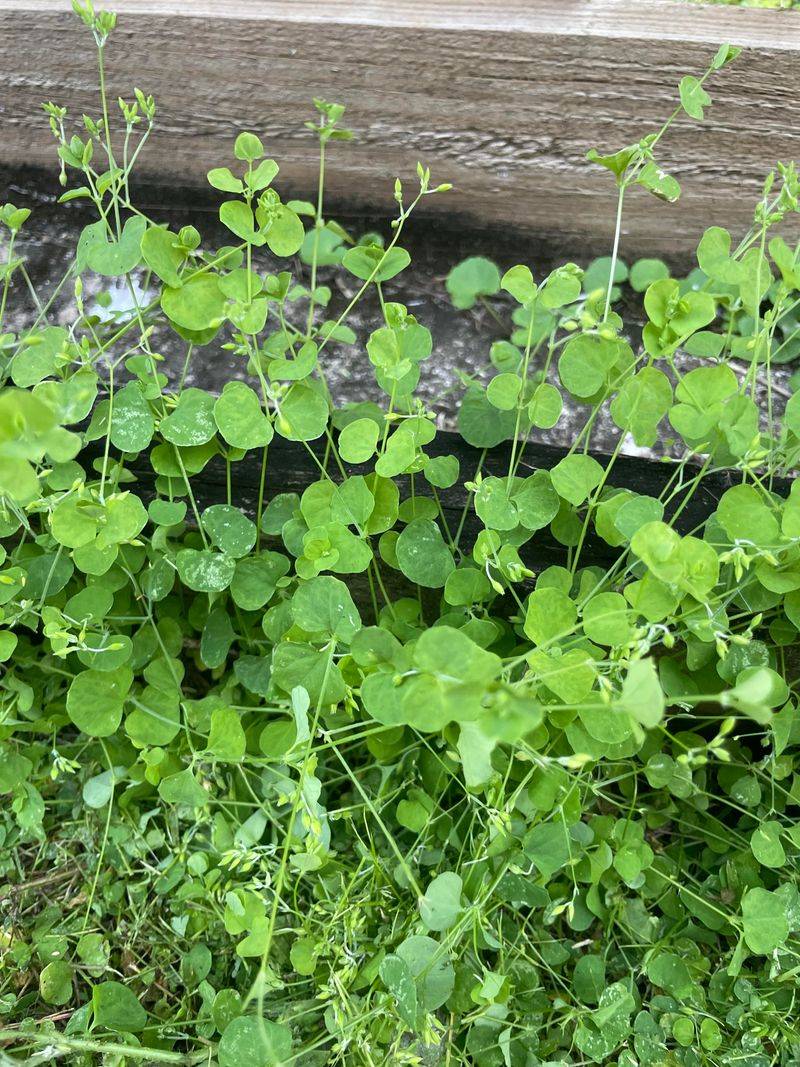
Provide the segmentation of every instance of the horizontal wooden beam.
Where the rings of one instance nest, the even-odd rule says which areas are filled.
[[[327,181],[331,201],[354,212],[391,212],[394,175],[413,181],[417,159],[431,166],[435,180],[455,183],[452,193],[427,199],[423,210],[475,227],[509,229],[576,247],[604,247],[614,227],[615,191],[610,176],[584,161],[587,147],[618,148],[658,125],[672,111],[681,75],[703,71],[719,42],[730,41],[745,47],[740,60],[717,76],[710,86],[715,102],[703,125],[679,118],[663,142],[664,163],[682,182],[684,193],[678,204],[664,205],[638,190],[630,197],[624,221],[623,253],[677,254],[691,249],[711,223],[746,229],[765,174],[777,160],[800,159],[800,14],[680,3],[673,0],[392,0],[107,0],[120,17],[107,54],[111,98],[130,95],[133,84],[157,95],[158,128],[141,159],[140,174],[149,181],[190,187],[202,183],[208,168],[229,162],[233,137],[243,128],[259,132],[282,168],[282,192],[307,198],[315,190],[317,170],[315,140],[303,127],[314,95],[346,103],[356,142],[331,147]],[[92,40],[69,9],[69,0],[0,0],[0,164],[45,166],[54,160],[54,148],[40,104],[47,99],[69,106],[72,116],[98,113]]]
[[[715,510],[723,493],[737,482],[733,471],[707,473],[695,490],[686,494],[675,493],[676,464],[655,459],[623,455],[615,457],[595,450],[589,453],[605,467],[611,467],[607,485],[658,498],[672,497],[666,508],[666,516],[681,534],[696,533]],[[469,445],[456,432],[440,430],[425,451],[430,456],[454,455],[459,461],[460,478],[452,488],[437,491],[437,499],[449,530],[463,529],[462,547],[471,547],[483,526],[471,507],[463,483],[480,469],[484,476],[506,477],[512,463],[512,445],[508,441],[485,451]],[[269,447],[268,498],[287,492],[301,493],[320,478],[320,464],[326,459],[325,439],[312,442],[310,447],[275,436]],[[235,501],[247,514],[256,515],[261,477],[261,457],[248,456],[234,467]],[[227,501],[228,477],[223,463],[218,456],[193,480],[193,490],[200,507]],[[522,549],[522,558],[528,567],[537,572],[550,565],[563,564],[568,552],[546,528]],[[516,455],[521,458],[517,472],[522,478],[538,470],[550,470],[570,452],[567,448],[528,440]],[[585,563],[607,567],[619,558],[622,550],[609,546],[591,527],[585,536]],[[141,455],[126,464],[139,481],[138,491],[146,497],[152,495],[155,476],[147,456]],[[90,442],[80,457],[85,464],[102,456],[101,441]],[[770,490],[786,498],[791,482],[783,477],[770,480]],[[404,476],[398,480],[403,500],[411,495],[410,480]],[[415,488],[416,494],[431,495],[425,483],[418,479]],[[355,467],[351,473],[370,474],[370,466]]]

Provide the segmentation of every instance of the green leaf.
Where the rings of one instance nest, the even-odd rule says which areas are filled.
[[[280,689],[289,694],[298,686],[305,687],[314,706],[319,701],[324,704],[333,705],[344,699],[346,691],[341,672],[337,664],[328,665],[328,657],[320,654],[317,649],[299,643],[284,641],[277,645],[273,651],[272,670],[273,679]]]
[[[474,306],[479,297],[495,295],[500,289],[500,274],[495,264],[484,257],[470,257],[451,269],[446,280],[446,287],[454,307],[461,309],[467,309]]]
[[[777,820],[767,820],[754,830],[750,839],[750,846],[754,856],[762,866],[774,869],[778,869],[786,864],[787,858],[781,839],[782,826]]]
[[[272,440],[273,434],[272,424],[262,409],[258,396],[249,386],[239,381],[231,381],[226,383],[221,394],[214,404],[213,417],[221,436],[232,447],[245,450],[266,446]]]
[[[573,978],[574,989],[581,1001],[586,1004],[597,1004],[607,983],[605,963],[601,955],[581,955],[576,962]]]
[[[263,145],[259,137],[251,132],[244,131],[237,135],[234,146],[234,154],[236,159],[251,163],[265,155]]]
[[[20,345],[11,362],[11,377],[14,384],[21,388],[32,386],[44,379],[55,375],[59,364],[59,357],[65,354],[65,344],[67,340],[67,331],[62,327],[50,326],[26,335],[21,341]]]
[[[680,82],[679,89],[681,104],[685,112],[691,117],[701,121],[704,117],[704,108],[711,104],[711,98],[699,80],[695,76],[686,75]]]
[[[185,280],[181,288],[164,287],[161,297],[161,308],[172,323],[189,331],[200,332],[217,327],[225,317],[225,297],[218,284],[217,276],[209,273],[198,273]]]
[[[784,942],[789,932],[789,927],[785,902],[779,894],[760,887],[747,889],[741,902],[744,937],[745,942],[750,951],[759,955],[769,955]]]
[[[491,404],[501,410],[508,411],[516,408],[522,387],[522,380],[516,373],[502,373],[495,376],[489,383],[487,389],[487,398]]]
[[[533,862],[545,881],[549,881],[555,873],[569,863],[571,858],[571,849],[566,827],[561,819],[557,821],[541,823],[530,830],[525,836],[523,843],[524,852]]]
[[[155,422],[152,412],[139,382],[129,382],[114,396],[111,416],[110,439],[114,447],[124,452],[132,453],[141,452],[149,446],[155,430]]]
[[[728,231],[720,227],[712,227],[706,230],[697,248],[697,258],[700,268],[711,278],[725,284],[737,284],[742,280],[744,272],[741,264],[731,258],[731,236]]]
[[[244,185],[241,179],[234,176],[230,169],[226,167],[214,168],[207,172],[207,180],[211,186],[221,191],[236,193],[242,193],[244,190]]]
[[[181,392],[175,409],[161,421],[159,429],[164,439],[179,447],[194,447],[210,441],[216,433],[216,425],[214,419],[214,397],[203,390],[195,388],[187,388]]]
[[[433,486],[444,489],[450,488],[457,482],[460,471],[459,459],[452,455],[444,455],[433,457],[426,457],[424,461],[423,474],[427,481]]]
[[[292,256],[301,248],[305,236],[305,232],[302,221],[298,215],[285,205],[279,205],[271,210],[271,220],[265,231],[266,244],[275,255],[282,257]]]
[[[526,478],[516,480],[512,496],[513,502],[516,508],[519,522],[524,529],[534,532],[547,526],[558,514],[560,502],[551,480],[550,474],[544,470],[539,470]]]
[[[270,687],[271,669],[269,657],[264,655],[250,655],[240,654],[234,662],[234,674],[237,680],[250,692],[262,697],[266,697]]]
[[[458,428],[465,441],[474,447],[483,448],[491,448],[513,436],[516,422],[516,412],[504,412],[494,407],[489,401],[484,390],[478,387],[472,386],[468,390],[462,402],[458,417]]]
[[[355,463],[363,463],[367,461],[374,455],[376,448],[380,431],[378,424],[371,418],[361,418],[350,423],[340,432],[338,444],[340,455],[346,462]]]
[[[630,1017],[636,1008],[636,1002],[623,981],[618,981],[606,987],[602,992],[598,1006],[588,1019],[582,1018],[575,1032],[575,1045],[595,1063],[604,1063],[630,1032]]]
[[[288,1027],[270,1020],[251,1016],[240,1016],[228,1023],[220,1039],[217,1055],[219,1067],[281,1067],[292,1058],[292,1035]]]
[[[605,470],[596,460],[589,456],[577,454],[565,456],[551,471],[550,475],[553,486],[560,496],[575,506],[581,505],[602,482]]]
[[[727,43],[720,46],[712,62],[712,66],[714,70],[718,70],[732,62],[741,54],[742,49]]]
[[[201,516],[201,522],[213,545],[227,556],[236,559],[247,556],[255,544],[257,535],[256,525],[238,508],[223,504],[217,504],[205,509]]]
[[[58,1006],[66,1004],[71,1000],[73,989],[72,985],[73,973],[72,967],[64,960],[54,960],[45,966],[40,973],[39,982],[39,989],[42,1000],[49,1005]]]
[[[407,251],[397,246],[387,250],[378,245],[357,245],[346,252],[342,259],[343,266],[358,278],[364,281],[370,280],[376,283],[384,282],[396,276],[410,264],[411,258]]]
[[[121,667],[112,671],[87,670],[75,676],[70,685],[66,700],[67,712],[71,720],[82,732],[95,737],[108,737],[116,732],[121,722],[124,701],[132,683],[133,675],[129,668]]]
[[[147,1023],[147,1013],[131,989],[117,981],[107,981],[93,987],[92,996],[92,1007],[95,1024],[117,1033],[137,1033],[143,1030]]]
[[[292,614],[297,625],[311,634],[324,633],[348,644],[361,626],[361,618],[347,587],[342,581],[331,576],[319,576],[299,585],[292,599]]]
[[[680,196],[680,185],[674,177],[668,174],[654,161],[649,161],[640,170],[636,179],[636,183],[642,186],[658,198],[669,203],[677,201]]]
[[[181,771],[166,777],[159,784],[158,791],[160,798],[166,803],[184,805],[193,808],[201,807],[209,800],[209,796],[195,778],[191,769],[187,767]]]
[[[141,745],[164,746],[168,744],[177,736],[181,729],[180,708],[180,692],[176,690],[166,690],[148,684],[133,702],[133,709],[127,717],[125,723],[125,730],[130,738]]]
[[[621,697],[618,706],[623,709],[645,728],[653,728],[662,720],[665,709],[665,700],[655,664],[651,659],[634,660],[630,665],[623,684]]]
[[[676,954],[671,952],[660,952],[647,963],[647,976],[652,983],[678,999],[686,998],[691,994],[694,987],[689,970],[684,960]]]
[[[442,624],[423,631],[416,643],[413,655],[414,663],[424,671],[440,676],[448,683],[477,683],[485,687],[499,674],[502,664],[498,656],[481,648],[462,631]]]
[[[629,281],[632,288],[639,293],[643,293],[649,286],[655,282],[669,277],[670,273],[668,266],[661,259],[643,258],[636,261],[630,269]]]
[[[183,285],[179,270],[185,259],[184,251],[179,247],[179,238],[166,228],[150,226],[141,238],[141,252],[145,263],[168,287],[179,288]]]
[[[439,932],[449,929],[455,922],[461,909],[462,880],[455,872],[446,872],[432,879],[419,902],[420,917],[427,930]]]
[[[309,441],[317,439],[324,434],[328,424],[329,408],[326,399],[315,389],[301,382],[297,382],[291,386],[289,391],[281,402],[275,424],[275,428],[282,437],[294,441]]]
[[[780,537],[778,520],[774,511],[765,500],[763,495],[753,485],[737,485],[725,491],[718,505],[716,515],[724,530],[732,540],[740,540],[765,547],[775,545]]]
[[[468,790],[477,790],[488,782],[493,773],[492,758],[492,746],[487,744],[487,736],[494,736],[495,731],[504,735],[508,727],[508,719],[505,717],[498,731],[496,721],[491,722],[490,729],[486,729],[487,723],[468,721],[460,723],[457,747],[458,755],[461,761],[464,782]],[[515,722],[512,740],[517,740],[520,735],[517,731]]]
[[[568,263],[550,272],[541,290],[541,302],[546,309],[556,309],[564,307],[578,300],[581,294],[583,272],[573,263]]]
[[[616,153],[603,155],[593,148],[587,152],[587,159],[599,165],[612,172],[618,180],[619,184],[632,160],[638,151],[638,146],[634,145],[620,150]]]
[[[234,576],[230,586],[231,597],[239,607],[249,611],[257,610],[265,606],[275,593],[279,583],[289,571],[289,561],[282,553],[263,551],[257,555],[249,556],[237,561]]]
[[[223,554],[209,550],[181,549],[176,555],[176,566],[182,582],[190,589],[200,592],[221,592],[229,586],[234,576],[236,564],[234,560]]]
[[[418,1007],[416,985],[410,967],[398,956],[392,954],[387,956],[381,961],[380,970],[380,977],[387,989],[394,999],[399,1017],[412,1029],[416,1029]]]
[[[598,644],[612,646],[620,646],[626,644],[632,635],[629,606],[622,595],[612,592],[595,594],[583,608],[583,629],[589,639]]]
[[[138,215],[128,219],[125,223],[119,240],[109,240],[105,234],[98,233],[88,248],[87,255],[88,266],[98,274],[108,277],[119,277],[133,270],[142,259],[141,244],[147,225],[146,219]]]
[[[617,426],[633,435],[636,444],[645,447],[652,447],[658,438],[658,424],[668,413],[672,404],[672,387],[667,376],[654,367],[647,367],[625,382],[620,391],[612,401],[610,408],[612,417]]]
[[[475,494],[475,509],[478,516],[487,528],[498,530],[512,530],[520,523],[516,505],[510,497],[510,490],[509,479],[497,477],[488,477],[481,482]]]
[[[563,407],[562,395],[557,388],[545,382],[540,384],[534,392],[528,406],[528,417],[533,425],[541,429],[550,429],[558,423]]]
[[[603,338],[587,334],[580,334],[570,339],[565,346],[559,359],[558,369],[562,383],[572,395],[581,399],[591,397],[604,387],[609,373],[618,358],[618,349],[614,342]]]
[[[3,629],[0,633],[0,663],[8,661],[13,654],[17,646],[18,642],[17,635]]]
[[[239,762],[244,756],[246,749],[246,738],[239,715],[233,708],[224,707],[213,710],[211,716],[211,724],[207,748],[210,753],[215,757],[226,762]]]
[[[527,636],[537,645],[547,644],[556,639],[569,635],[573,632],[577,618],[577,608],[571,598],[561,591],[552,587],[544,587],[531,593],[527,601],[524,629]]]
[[[440,588],[444,586],[448,576],[455,567],[453,556],[445,542],[437,523],[427,519],[416,519],[405,527],[398,538],[396,546],[397,562],[404,575],[413,582],[429,588]]]
[[[255,218],[252,208],[242,200],[224,202],[220,207],[219,212],[220,221],[232,232],[238,237],[249,244],[260,246],[264,244],[264,238],[257,230]]]
[[[516,265],[508,270],[503,276],[501,284],[503,289],[510,293],[517,302],[524,306],[530,305],[536,296],[537,290],[530,268],[524,265]]]
[[[279,166],[273,159],[263,159],[252,173],[246,176],[246,183],[248,187],[254,191],[261,191],[269,186],[279,172]],[[287,206],[294,210],[294,204],[290,202]]]
[[[431,1012],[442,1006],[449,997],[455,984],[455,973],[445,948],[434,940],[426,936],[411,935],[404,940],[396,950],[396,954],[407,966],[415,982],[420,1011]]]

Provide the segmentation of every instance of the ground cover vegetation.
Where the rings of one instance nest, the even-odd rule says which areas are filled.
[[[776,9],[783,10],[800,8],[800,4],[799,0],[696,0],[696,2],[711,4],[717,4],[729,6],[736,6],[767,9]]]
[[[767,9],[778,9],[783,10],[800,8],[800,4],[799,0],[697,0],[697,2],[712,4],[719,4],[729,6],[736,6]]]
[[[800,256],[779,234],[800,193],[792,164],[768,174],[746,235],[708,228],[689,277],[675,279],[657,258],[624,264],[617,253],[626,198],[640,194],[675,202],[681,189],[657,160],[673,122],[699,121],[736,48],[721,46],[703,75],[684,77],[665,125],[620,151],[588,153],[618,187],[617,239],[609,257],[584,270],[569,262],[544,277],[475,257],[453,268],[446,284],[457,308],[484,302],[514,320],[508,338],[492,345],[487,378],[465,380],[458,429],[478,460],[464,471],[414,392],[427,361],[448,358],[401,301],[405,222],[423,198],[447,193],[420,165],[413,193],[398,181],[389,236],[354,237],[324,213],[325,149],[348,136],[342,107],[319,100],[307,134],[320,142],[319,194],[314,204],[280,199],[277,168],[254,133],[239,134],[229,159],[209,174],[231,242],[211,249],[192,225],[171,233],[131,203],[129,178],[157,115],[152,98],[107,99],[104,60],[114,17],[74,3],[99,49],[99,112],[76,125],[62,106],[47,104],[67,200],[82,199],[97,209],[55,294],[33,292],[19,247],[28,209],[2,206],[5,256],[0,279],[0,916],[0,1057],[3,1063],[217,1064],[221,1067],[418,1064],[536,1067],[546,1064],[785,1066],[799,1062],[797,996],[800,971],[798,633],[800,626],[800,491],[787,481],[800,458],[800,396],[773,388],[775,370],[799,353]],[[379,294],[381,313],[365,349],[384,402],[332,407],[325,363],[356,358],[347,314],[367,291]],[[564,400],[585,410],[584,428],[552,470],[527,463],[526,440],[558,423]],[[664,455],[670,476],[655,497],[619,483],[614,472],[625,441]],[[215,395],[181,381],[221,343],[241,359],[242,375]],[[288,492],[271,457],[280,440],[315,459],[318,479]],[[153,334],[165,322],[186,344],[182,380],[169,382]],[[631,290],[642,295],[646,324],[635,350],[617,307]],[[326,314],[334,271],[359,280],[355,300],[335,319]],[[621,430],[617,451],[601,460],[591,453],[593,429],[606,416]],[[129,293],[117,311],[83,299],[86,279]],[[11,301],[29,302],[34,324],[17,334],[1,331]],[[686,530],[680,518],[709,485],[717,486],[704,523]],[[562,549],[560,564],[537,567],[537,546],[547,538]],[[50,321],[56,293],[72,293],[69,322]],[[454,522],[441,500],[460,486],[465,506]],[[507,470],[487,475],[487,457],[505,442]],[[258,269],[263,249],[286,260],[279,273]],[[220,494],[208,503],[209,472],[217,470]],[[596,544],[612,562],[591,563]]]

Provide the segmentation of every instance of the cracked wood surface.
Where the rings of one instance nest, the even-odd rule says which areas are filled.
[[[203,183],[208,168],[230,162],[233,137],[243,128],[258,132],[283,169],[278,184],[284,195],[310,197],[316,185],[315,139],[303,128],[314,94],[343,102],[357,141],[330,147],[327,181],[330,202],[351,211],[391,212],[394,175],[413,181],[417,159],[432,167],[434,181],[453,181],[453,192],[427,199],[423,208],[479,228],[510,227],[569,245],[604,248],[613,229],[615,193],[611,176],[585,163],[586,148],[618,149],[662,121],[673,108],[680,76],[703,71],[718,44],[726,40],[745,46],[741,58],[711,81],[714,104],[702,126],[683,117],[663,140],[664,163],[683,183],[681,202],[666,206],[638,189],[627,199],[624,234],[626,250],[660,255],[689,250],[712,221],[739,233],[748,226],[764,175],[776,160],[800,159],[800,13],[699,6],[668,0],[448,0],[432,6],[425,0],[191,0],[108,0],[120,19],[108,47],[109,97],[130,96],[133,84],[155,94],[159,105],[156,132],[141,158],[140,175],[146,181],[192,188]],[[3,163],[49,166],[55,180],[55,149],[40,103],[47,98],[68,105],[73,116],[98,113],[93,43],[64,0],[0,0],[0,152]]]

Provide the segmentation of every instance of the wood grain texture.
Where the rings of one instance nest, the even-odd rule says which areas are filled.
[[[108,52],[110,95],[129,95],[133,84],[155,93],[160,106],[157,131],[142,157],[140,172],[149,181],[197,186],[211,166],[228,162],[233,138],[240,129],[255,129],[281,164],[283,194],[307,197],[316,185],[316,144],[301,124],[309,115],[312,94],[344,102],[358,140],[331,148],[328,181],[331,201],[354,211],[391,212],[394,175],[412,180],[417,159],[431,166],[435,180],[455,183],[453,193],[429,198],[423,208],[481,228],[501,226],[579,246],[603,247],[613,229],[615,194],[610,176],[584,162],[587,147],[618,148],[661,122],[672,109],[680,76],[702,70],[723,39],[745,46],[744,55],[711,84],[715,103],[703,126],[681,119],[664,140],[664,163],[680,179],[685,193],[678,205],[663,205],[638,189],[628,198],[622,253],[676,254],[692,248],[704,228],[713,222],[741,232],[748,225],[764,174],[778,160],[800,159],[800,13],[688,5],[671,0],[439,0],[282,0],[116,0],[119,22]],[[92,42],[64,0],[0,0],[0,151],[3,163],[53,164],[54,146],[39,107],[44,98],[68,105],[73,115],[98,113]]]

